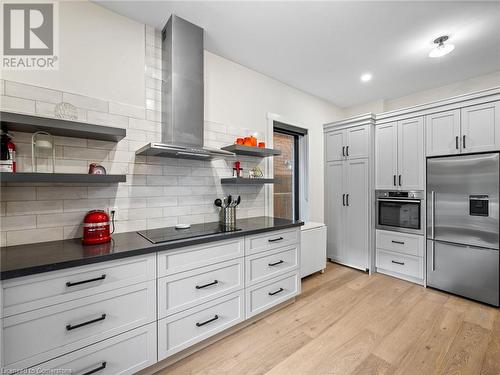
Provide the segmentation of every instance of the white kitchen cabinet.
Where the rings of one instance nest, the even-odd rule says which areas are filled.
[[[423,121],[422,117],[415,118],[399,121],[398,126],[398,184],[401,190],[424,190],[424,134]]]
[[[327,229],[324,223],[317,223],[308,221],[301,228],[301,238],[300,271],[300,275],[302,278],[319,271],[323,271],[326,267],[326,261],[327,255],[326,253]]]
[[[376,185],[376,189],[397,190],[424,190],[424,144],[423,138],[424,134],[423,121],[421,117],[418,117],[384,124],[377,126],[375,130],[375,147],[376,159],[375,163]]]
[[[369,168],[367,159],[350,160],[345,164],[346,192],[345,219],[344,241],[345,243],[344,247],[343,262],[354,267],[364,269],[368,268],[369,244],[369,196],[370,192],[369,185]]]
[[[363,158],[367,158],[369,151],[369,127],[365,125],[359,126],[336,131],[332,131],[325,134],[326,156],[326,161],[333,161]]]
[[[461,117],[462,153],[493,151],[500,149],[500,101],[461,108]]]
[[[343,160],[345,157],[345,150],[346,136],[345,131],[341,131],[329,132],[326,136],[325,142],[327,146],[326,149],[326,160],[329,161]]]
[[[432,114],[426,116],[426,156],[450,155],[464,153],[470,153],[496,151],[500,149],[500,101],[487,103],[464,107],[460,109]]]
[[[460,110],[454,110],[452,111],[440,112],[426,116],[425,120],[426,136],[426,156],[450,155],[460,153]]]
[[[326,164],[325,189],[325,195],[326,210],[325,210],[327,229],[327,256],[333,260],[342,259],[343,251],[344,215],[345,199],[344,176],[343,178],[344,162],[338,161],[336,162],[330,162]]]
[[[359,126],[346,129],[347,139],[346,149],[345,152],[347,159],[367,158],[369,153],[369,133],[370,131],[369,126]]]
[[[395,189],[397,185],[397,122],[392,122],[375,127],[375,183],[377,189]]]
[[[327,163],[327,202],[328,206],[327,215],[327,254],[331,260],[357,268],[364,269],[368,268],[369,248],[369,199],[370,193],[368,159],[358,159],[345,162]]]

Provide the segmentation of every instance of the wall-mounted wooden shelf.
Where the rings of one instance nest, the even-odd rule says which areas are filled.
[[[222,178],[221,181],[222,184],[233,184],[250,185],[267,184],[271,184],[275,182],[276,181],[272,178],[251,178],[236,177],[232,178]]]
[[[100,175],[84,174],[62,173],[34,173],[30,172],[26,173],[18,173],[0,172],[0,182],[50,182],[57,183],[55,182],[76,183],[111,183],[126,182],[126,175]]]
[[[81,122],[52,118],[28,115],[2,111],[0,114],[0,122],[2,129],[13,131],[33,133],[39,131],[46,131],[52,135],[69,137],[86,138],[98,140],[118,142],[126,136],[126,129],[114,127],[97,125]]]
[[[265,157],[276,156],[281,154],[280,150],[265,148],[253,147],[234,144],[220,148],[223,150],[235,153],[235,154],[247,156]]]

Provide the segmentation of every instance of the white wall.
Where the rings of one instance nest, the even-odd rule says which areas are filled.
[[[480,76],[448,85],[410,94],[403,97],[391,99],[381,99],[368,103],[342,109],[343,111],[343,117],[350,117],[368,112],[379,113],[409,107],[434,101],[448,98],[468,93],[500,86],[500,71],[489,74]]]
[[[207,121],[218,122],[244,128],[255,129],[264,136],[267,123],[265,118],[269,112],[283,116],[286,119],[309,130],[309,205],[309,220],[323,222],[324,201],[323,188],[324,165],[323,144],[323,124],[340,118],[342,114],[338,107],[316,97],[293,88],[273,79],[206,51],[205,56],[205,117]]]
[[[145,60],[144,52],[145,46],[144,25],[86,1],[61,1],[59,5],[60,67],[58,71],[2,71],[2,79],[20,82],[93,97],[127,104],[143,106],[145,94],[144,71]]]

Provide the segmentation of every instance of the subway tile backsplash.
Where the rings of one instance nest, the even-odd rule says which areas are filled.
[[[51,89],[50,87],[37,87],[16,82],[0,80],[0,106],[2,110],[55,118],[55,106],[61,101],[70,103],[77,108],[78,121],[127,128],[127,137],[117,143],[90,139],[55,137],[56,151],[56,171],[64,173],[87,173],[89,163],[96,162],[102,164],[109,174],[127,174],[127,182],[118,184],[96,184],[2,183],[0,198],[0,244],[4,246],[81,237],[82,232],[81,222],[88,210],[116,207],[116,232],[134,231],[174,225],[181,222],[196,223],[216,221],[218,216],[212,200],[226,194],[241,195],[243,200],[237,212],[240,218],[264,215],[264,188],[260,186],[233,186],[220,184],[220,178],[232,176],[232,168],[234,160],[240,160],[245,171],[257,165],[264,171],[264,159],[248,157],[227,158],[210,161],[204,161],[136,156],[135,151],[149,142],[161,142],[161,54],[160,33],[146,26],[146,67],[145,71],[146,89],[144,107],[133,106]],[[205,126],[205,146],[218,148],[233,142],[235,137],[252,134],[254,130],[241,128],[234,124],[223,124],[206,121]],[[13,133],[17,149],[18,172],[31,172],[31,133]]]

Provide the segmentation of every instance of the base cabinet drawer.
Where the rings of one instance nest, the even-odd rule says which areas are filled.
[[[3,316],[9,316],[97,294],[151,280],[156,279],[156,254],[152,254],[145,256],[141,256],[79,267],[55,271],[44,274],[22,277],[4,281],[2,285],[4,298],[3,305]]]
[[[246,318],[248,318],[258,314],[268,309],[293,297],[300,293],[300,281],[299,270],[294,271],[294,272],[269,280],[246,289],[245,296],[246,314]]]
[[[157,329],[156,323],[151,323],[144,326],[84,348],[63,356],[34,367],[30,370],[37,371],[31,373],[56,373],[49,370],[63,369],[67,370],[69,374],[91,375],[89,374],[104,375],[130,375],[156,363],[157,359],[156,337]]]
[[[234,293],[196,307],[168,317],[158,321],[158,359],[161,360],[220,332],[244,320],[244,295],[243,291]]]
[[[256,254],[246,257],[245,263],[246,283],[247,286],[255,284],[271,278],[276,277],[282,274],[290,272],[298,268],[299,260],[299,255],[298,246],[292,245],[291,247],[283,248]]]
[[[243,237],[234,239],[222,241],[218,241],[202,245],[190,246],[173,251],[159,252],[157,260],[158,277],[162,277],[178,273],[237,258],[244,256],[244,239]]]
[[[264,251],[270,250],[289,245],[296,244],[300,243],[300,228],[293,228],[279,231],[274,231],[262,234],[250,236],[245,237],[245,251],[246,255],[249,255]]]
[[[418,279],[423,279],[423,258],[382,250],[377,248],[376,265],[379,268],[406,276]]]
[[[179,312],[230,293],[243,289],[244,285],[244,262],[243,258],[238,258],[233,260],[177,274],[167,277],[158,279],[158,318],[160,319],[172,314]]]
[[[131,286],[66,303],[9,317],[3,319],[3,357],[4,365],[13,368],[23,368],[35,365],[113,336],[152,322],[156,320],[156,288],[155,281],[148,282]]]
[[[390,231],[376,230],[376,248],[416,256],[423,257],[424,251],[424,239],[422,235],[418,235],[393,232]]]

